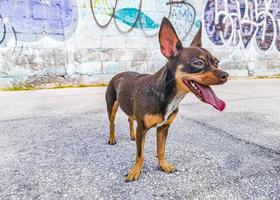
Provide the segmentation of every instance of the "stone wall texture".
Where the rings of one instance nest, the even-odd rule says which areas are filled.
[[[164,15],[170,19],[183,43],[187,47],[193,38],[201,24],[203,28],[203,46],[213,52],[220,60],[221,68],[225,69],[233,76],[245,76],[274,75],[280,73],[280,0],[187,0],[183,1],[167,0],[132,0],[128,1],[122,0],[1,0],[0,5],[0,88],[15,86],[31,87],[90,84],[101,82],[106,82],[116,73],[124,71],[135,71],[149,73],[153,73],[164,65],[166,60],[160,53],[157,33],[162,19]]]

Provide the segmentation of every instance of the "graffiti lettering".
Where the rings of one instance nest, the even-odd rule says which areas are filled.
[[[154,8],[148,10],[144,12],[145,9],[142,0],[136,1],[138,4],[135,3],[134,8],[131,2],[121,1],[117,0],[113,1],[107,0],[90,0],[92,12],[94,19],[99,27],[104,28],[108,26],[113,19],[116,26],[120,32],[128,32],[134,29],[142,29],[144,34],[147,36],[155,36],[158,31],[160,21],[164,15],[169,18],[173,24],[180,38],[183,39],[187,36],[193,27],[196,14],[194,7],[190,4],[184,1],[178,1],[170,0],[166,3],[163,2],[166,0],[153,0]],[[152,2],[149,2],[149,9],[150,7]]]
[[[188,35],[192,28],[194,24],[195,16],[196,18],[196,13],[194,7],[190,4],[186,2],[182,1],[172,1],[169,3],[167,3],[172,5],[172,7],[170,15],[170,19],[172,23],[176,29],[176,31],[180,38],[183,39]]]
[[[229,45],[234,46],[241,45],[245,48],[254,41],[259,49],[266,51],[273,47],[273,43],[280,52],[280,0],[234,0],[230,1],[226,0],[208,0],[205,10],[204,18],[206,31],[211,41],[217,45]]]

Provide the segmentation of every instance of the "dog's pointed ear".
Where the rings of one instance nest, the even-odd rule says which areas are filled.
[[[192,42],[191,41],[191,45],[189,46],[194,47],[200,47],[201,49],[202,45],[201,39],[202,33],[202,24],[200,21],[200,27]]]
[[[179,50],[183,48],[182,44],[176,33],[176,32],[170,21],[165,17],[164,17],[161,23],[161,25],[159,33],[159,39],[161,51],[164,56],[168,59],[172,59],[178,52]]]

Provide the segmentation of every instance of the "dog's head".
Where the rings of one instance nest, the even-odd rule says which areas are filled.
[[[173,72],[176,82],[177,90],[183,92],[193,92],[200,100],[213,106],[217,109],[221,111],[225,109],[225,103],[216,96],[214,92],[210,87],[210,85],[217,85],[225,83],[227,81],[229,74],[217,68],[220,61],[207,50],[202,47],[201,43],[202,25],[191,43],[190,47],[186,48],[183,47],[181,42],[177,35],[175,30],[170,22],[167,18],[163,18],[160,29],[159,34],[159,40],[162,54],[169,60],[167,66],[168,69]]]

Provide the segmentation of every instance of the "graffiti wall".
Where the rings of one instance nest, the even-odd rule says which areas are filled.
[[[236,46],[240,45],[244,48],[247,48],[249,44],[253,43],[256,44],[258,49],[265,51],[275,47],[280,52],[280,1],[274,0],[275,1],[269,0],[238,0],[234,1],[222,0],[209,0],[206,4],[204,17],[205,23],[205,28],[209,38],[216,46],[225,45]]]
[[[160,52],[157,35],[159,30],[162,17],[169,17],[184,45],[188,46],[201,23],[203,27],[203,47],[210,49],[221,61],[221,66],[235,76],[262,75],[271,75],[280,73],[280,62],[278,58],[280,54],[280,0],[206,0],[202,1],[188,0],[67,0],[0,0],[0,87],[21,86],[28,86],[51,87],[61,85],[70,85],[89,84],[108,81],[115,73],[128,70],[133,70],[141,72],[154,72],[163,66],[166,61]]]
[[[35,0],[28,0],[30,1],[22,0],[17,1],[15,0],[2,0],[0,4],[0,24],[1,36],[2,38],[0,42],[2,46],[6,46],[8,42],[12,37],[17,45],[17,40],[24,41],[32,42],[37,41],[47,36],[56,40],[64,40],[69,38],[73,33],[77,25],[78,17],[78,11],[76,2],[73,0],[63,1],[51,0],[47,1]]]

